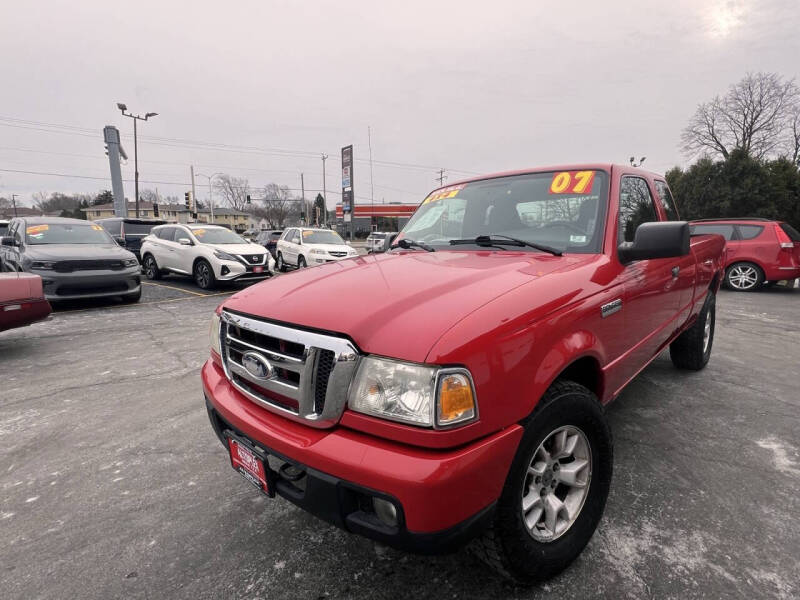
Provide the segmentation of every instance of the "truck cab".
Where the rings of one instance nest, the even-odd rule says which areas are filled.
[[[634,167],[608,164],[585,164],[516,171],[472,179],[437,189],[428,194],[387,253],[351,258],[293,274],[235,294],[218,308],[211,323],[211,356],[201,371],[206,405],[212,425],[239,473],[268,496],[279,495],[343,529],[410,551],[431,553],[451,551],[468,543],[485,562],[518,582],[538,581],[555,575],[580,553],[601,519],[612,476],[612,440],[603,409],[661,350],[668,349],[677,368],[700,370],[710,359],[715,322],[715,298],[723,271],[724,238],[711,235],[690,237],[688,224],[680,220],[665,178]]]

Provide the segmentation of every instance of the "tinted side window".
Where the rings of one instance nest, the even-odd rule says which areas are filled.
[[[627,242],[633,242],[637,227],[646,222],[659,221],[647,181],[639,177],[623,177],[620,185],[619,214],[618,243]]]
[[[120,236],[121,226],[120,228],[121,221],[103,221],[99,223],[109,234],[116,236]]]
[[[738,228],[741,239],[744,240],[754,239],[760,235],[764,228],[763,226],[749,225],[739,225]]]
[[[662,207],[664,208],[668,221],[677,221],[679,218],[672,195],[665,181],[656,180],[655,183],[656,190],[660,199]]]
[[[793,242],[800,242],[800,232],[799,232],[787,223],[781,223],[780,226],[781,228]]]
[[[167,227],[161,229],[157,231],[157,236],[161,239],[169,241],[173,241],[176,228],[174,227]]]
[[[693,235],[716,234],[722,235],[726,240],[730,241],[734,236],[734,229],[733,225],[720,224],[710,225],[694,225],[690,226],[690,233]]]

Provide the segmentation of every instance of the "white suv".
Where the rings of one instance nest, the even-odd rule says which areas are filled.
[[[192,276],[196,284],[203,289],[212,288],[217,281],[249,281],[260,280],[270,276],[274,263],[269,253],[263,246],[249,242],[226,228],[220,226],[200,224],[183,225],[175,224],[154,227],[142,243],[141,254],[144,271],[148,279],[159,279],[163,273],[174,273]]]
[[[302,228],[288,228],[277,242],[276,251],[276,260],[277,270],[285,273],[287,266],[303,268],[340,260],[356,256],[357,252],[348,245],[336,232],[326,229]]]

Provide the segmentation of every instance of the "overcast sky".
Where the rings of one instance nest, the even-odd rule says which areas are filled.
[[[450,182],[472,174],[567,162],[594,161],[626,162],[630,155],[647,156],[646,166],[659,173],[685,161],[678,148],[680,130],[699,103],[722,91],[749,71],[774,71],[788,78],[800,77],[800,2],[796,0],[696,0],[569,2],[293,1],[182,2],[172,1],[123,3],[97,0],[30,2],[1,1],[0,39],[0,197],[16,193],[29,203],[33,191],[92,192],[111,187],[102,138],[103,125],[118,125],[131,160],[123,167],[126,196],[133,198],[132,120],[121,117],[115,103],[124,101],[133,112],[160,114],[140,127],[140,187],[180,196],[188,189],[190,163],[207,175],[220,171],[248,178],[254,190],[272,181],[299,189],[303,171],[308,198],[323,186],[320,153],[326,152],[329,207],[340,198],[340,148],[352,142],[355,154],[355,191],[358,203],[371,201],[367,127],[372,127],[374,201],[419,202],[436,184],[436,168],[446,168]],[[207,197],[207,181],[198,177],[198,197]]]

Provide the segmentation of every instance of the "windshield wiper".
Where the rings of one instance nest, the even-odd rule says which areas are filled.
[[[556,248],[504,235],[495,234],[493,235],[480,235],[475,238],[469,239],[454,239],[449,242],[452,245],[474,244],[479,246],[488,247],[496,246],[501,247],[505,245],[525,246],[533,248],[540,251],[549,253],[555,256],[561,256],[562,252]]]
[[[415,247],[420,248],[428,252],[434,252],[435,248],[425,243],[419,242],[405,238],[401,238],[398,242],[389,248],[392,249],[399,247],[403,249],[409,249]]]

